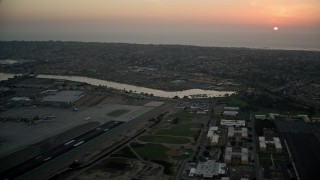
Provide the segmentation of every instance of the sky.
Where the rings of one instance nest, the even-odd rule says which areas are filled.
[[[49,40],[117,42],[157,44],[187,44],[209,46],[247,47],[266,48],[287,48],[291,49],[300,48],[320,49],[320,0],[314,0],[0,0],[0,40]],[[274,27],[278,27],[278,31],[274,31]]]

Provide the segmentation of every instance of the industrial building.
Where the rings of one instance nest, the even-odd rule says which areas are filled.
[[[207,137],[210,143],[210,145],[218,145],[219,139],[219,135],[217,134],[218,128],[217,126],[213,126],[209,128],[207,135]]]
[[[189,173],[189,177],[193,177],[195,176],[199,177],[208,178],[218,177],[227,173],[227,167],[225,163],[222,163],[216,162],[213,160],[208,160],[204,162],[199,162],[196,168],[191,168]]]
[[[241,148],[241,151],[237,152],[235,150],[234,152],[232,147],[226,147],[224,159],[225,163],[231,163],[233,158],[240,158],[241,165],[242,164],[248,164],[249,162],[249,153],[248,148]]]

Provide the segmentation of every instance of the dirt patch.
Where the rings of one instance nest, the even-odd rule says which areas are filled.
[[[130,110],[124,109],[118,109],[120,110],[115,110],[111,112],[108,113],[107,116],[119,117],[120,116],[129,112],[130,112]]]
[[[165,153],[169,156],[175,156],[179,154],[179,152],[174,150],[170,150],[172,151],[168,151]]]
[[[91,179],[112,179],[119,180],[142,179],[151,179],[155,177],[159,172],[161,170],[159,165],[151,163],[147,163],[137,160],[119,159],[111,158],[111,159],[103,160],[108,162],[107,163],[101,162],[95,166],[92,167],[73,177],[72,179],[84,180]],[[167,179],[167,177],[163,176],[161,176],[157,178],[160,179]],[[118,161],[121,160],[120,167]],[[111,165],[111,169],[107,167],[107,166]],[[114,170],[115,166],[117,170]]]
[[[191,131],[196,131],[200,130],[200,128],[190,128]]]

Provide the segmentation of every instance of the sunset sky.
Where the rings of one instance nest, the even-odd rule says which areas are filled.
[[[118,42],[141,43],[186,44],[221,46],[274,47],[311,48],[320,48],[320,0],[314,0],[1,0],[0,5],[0,40],[68,40],[91,41]],[[276,32],[272,29],[276,26],[280,29]]]

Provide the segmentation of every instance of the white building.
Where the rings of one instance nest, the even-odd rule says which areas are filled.
[[[222,175],[226,174],[227,170],[227,167],[225,163],[220,163],[216,162],[213,160],[209,160],[205,162],[199,162],[198,164],[195,172],[194,175],[199,176],[205,178],[213,178],[213,177]]]
[[[29,102],[32,100],[28,97],[14,97],[10,100],[15,101],[24,101]]]
[[[241,164],[248,164],[249,162],[249,153],[248,148],[241,148],[241,152],[233,152],[233,148],[231,147],[226,147],[224,160],[225,160],[226,163],[230,163],[232,162],[232,158],[240,158],[241,160]]]
[[[236,137],[247,138],[248,136],[248,132],[247,128],[244,127],[239,129],[240,128],[236,128],[236,130],[233,126],[229,126],[228,129],[228,137],[231,138],[235,137],[238,136]]]
[[[280,139],[277,137],[273,137],[273,140],[271,141],[266,141],[264,136],[260,136],[259,139],[259,147],[261,151],[265,151],[267,149],[267,145],[273,145],[277,153],[278,152],[282,152],[282,147]]]
[[[255,119],[266,120],[267,119],[266,115],[254,115]]]
[[[221,126],[229,126],[244,127],[245,125],[245,120],[230,120],[222,119],[220,123]]]
[[[276,117],[280,115],[276,113],[269,113],[269,117],[273,120],[275,120],[275,116]]]
[[[217,126],[213,126],[209,128],[208,132],[207,137],[210,142],[211,145],[217,145],[219,141],[219,135],[217,134],[218,128]]]
[[[189,177],[194,177],[194,176],[196,172],[196,168],[191,168],[189,173]]]
[[[228,116],[237,116],[238,115],[238,111],[225,111],[224,110],[223,115]]]

